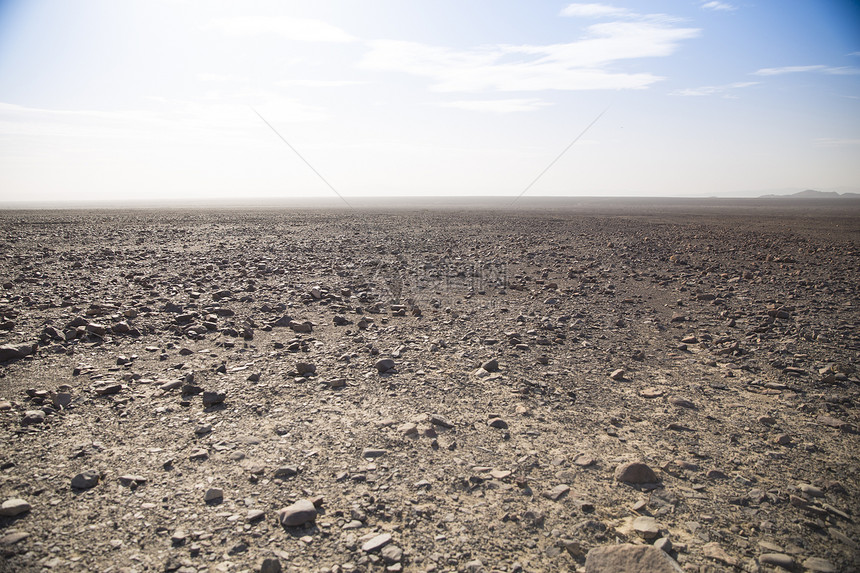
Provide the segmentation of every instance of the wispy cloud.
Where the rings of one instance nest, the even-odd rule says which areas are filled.
[[[434,82],[432,89],[443,92],[639,89],[647,87],[663,78],[648,72],[633,73],[616,71],[611,65],[622,60],[668,56],[675,52],[681,42],[699,35],[699,29],[676,27],[662,22],[641,20],[604,22],[588,26],[586,38],[569,43],[542,45],[498,45],[459,50],[413,42],[383,40],[370,43],[370,50],[358,65],[364,69],[399,72],[430,78]]]
[[[245,81],[246,78],[226,74],[208,73],[199,73],[195,75],[199,81],[206,82],[220,83],[229,82],[238,82]]]
[[[731,4],[725,2],[713,0],[705,2],[700,6],[704,9],[716,11],[733,11],[737,9],[737,7]]]
[[[735,90],[757,85],[761,82],[735,82],[735,83],[713,86],[703,86],[695,88],[690,88],[678,90],[670,93],[670,95],[679,96],[708,96],[719,95],[725,97],[736,97],[732,92]]]
[[[268,35],[278,35],[290,40],[306,42],[350,42],[357,39],[341,29],[321,20],[294,18],[276,18],[248,16],[244,17],[222,18],[212,20],[208,23],[207,28],[216,30],[230,37],[238,37]]]
[[[444,107],[456,108],[465,110],[503,114],[507,113],[524,112],[528,112],[537,110],[553,104],[534,98],[524,98],[521,99],[479,100],[463,100],[447,102],[439,104]]]
[[[255,117],[244,103],[207,103],[149,98],[160,105],[156,109],[136,110],[98,111],[67,109],[47,109],[22,106],[0,102],[0,133],[9,136],[44,138],[51,140],[66,138],[81,140],[82,145],[91,145],[97,140],[116,142],[134,140],[139,142],[160,141],[177,136],[192,139],[209,139],[214,133],[224,138],[256,127]],[[254,106],[271,121],[283,123],[322,120],[328,117],[323,110],[289,98],[258,94]]]
[[[825,147],[841,147],[856,146],[860,145],[860,139],[856,138],[818,138],[814,140],[814,146]]]
[[[298,87],[319,88],[342,87],[366,84],[366,81],[346,80],[325,80],[303,79],[292,79],[290,80],[282,80],[275,83],[275,85],[282,87]]]
[[[769,68],[762,68],[753,73],[754,75],[765,76],[771,76],[795,73],[810,73],[808,72],[822,73],[830,75],[855,75],[860,74],[860,68],[848,67],[834,67],[823,65],[806,65],[804,66],[788,66]]]
[[[589,18],[604,17],[616,17],[631,14],[626,8],[621,8],[610,5],[597,3],[571,3],[560,11],[561,16],[574,17],[585,17]]]

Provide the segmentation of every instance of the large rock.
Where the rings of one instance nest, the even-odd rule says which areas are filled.
[[[629,462],[620,465],[616,468],[614,476],[617,481],[635,484],[644,484],[657,483],[658,479],[654,471],[644,463],[640,462]]]
[[[35,352],[36,344],[22,343],[23,344],[5,345],[0,346],[0,362],[5,362],[22,358]]]
[[[315,520],[317,513],[316,508],[312,502],[308,500],[302,499],[287,507],[279,510],[279,520],[282,526],[287,527],[296,527]]]
[[[586,558],[585,569],[586,573],[679,573],[683,571],[677,563],[662,551],[652,546],[625,544],[595,547],[588,552]]]

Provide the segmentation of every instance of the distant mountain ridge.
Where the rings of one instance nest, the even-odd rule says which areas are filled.
[[[802,191],[791,194],[785,195],[770,194],[759,196],[763,198],[796,199],[856,199],[860,198],[860,193],[850,193],[852,192],[841,193],[834,191],[822,191],[811,189],[807,189]]]

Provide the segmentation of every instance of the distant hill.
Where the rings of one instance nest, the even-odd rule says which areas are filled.
[[[783,195],[770,194],[761,196],[761,198],[796,199],[856,199],[860,198],[860,194],[856,193],[840,193],[833,191],[823,191],[808,189],[791,194]]]

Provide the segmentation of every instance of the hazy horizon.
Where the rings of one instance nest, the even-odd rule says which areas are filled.
[[[622,1],[597,3],[441,2],[402,3],[391,0],[309,2],[168,0],[11,0],[0,8],[0,203],[242,201],[376,197],[543,197],[747,197],[805,190],[860,192],[860,5],[854,2],[761,2],[697,0]]]

